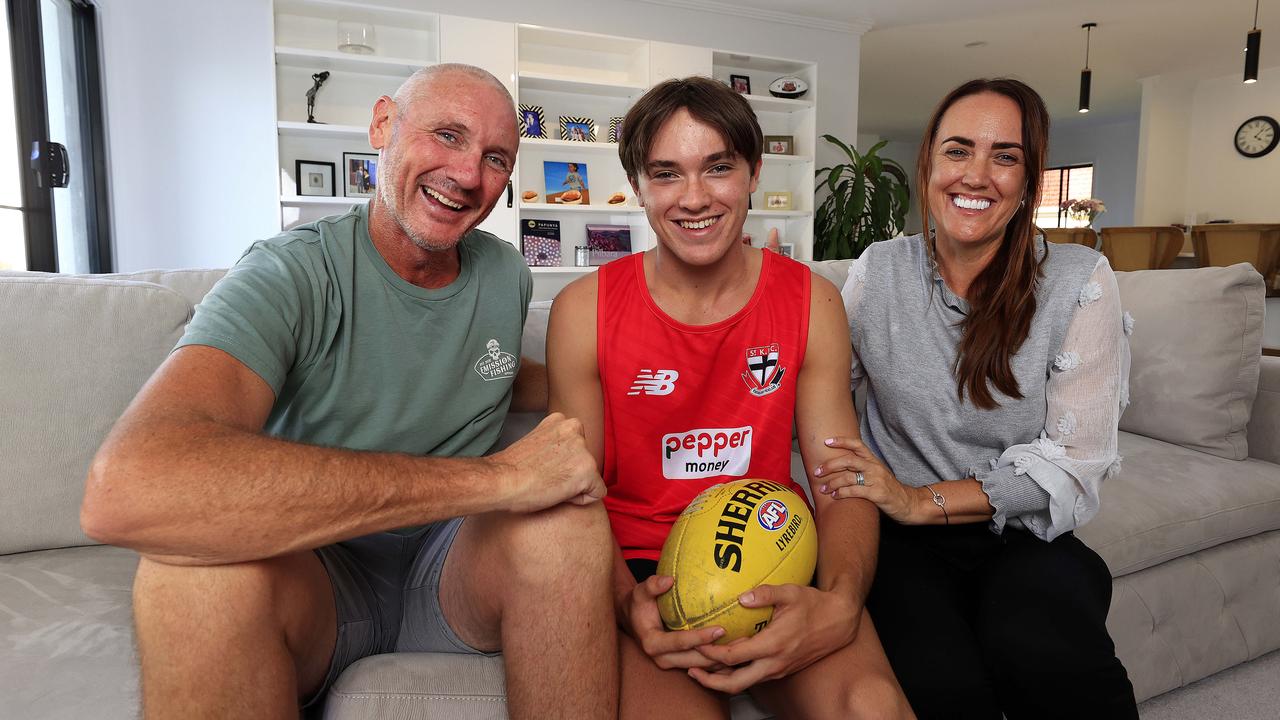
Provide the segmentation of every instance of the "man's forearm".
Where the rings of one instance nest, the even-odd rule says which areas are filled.
[[[184,424],[136,425],[113,432],[91,468],[82,518],[87,533],[102,541],[129,547],[154,559],[177,564],[223,564],[271,557],[375,532],[495,509],[503,504],[505,473],[493,472],[498,463],[484,458],[430,458],[329,448],[294,443],[199,420]]]

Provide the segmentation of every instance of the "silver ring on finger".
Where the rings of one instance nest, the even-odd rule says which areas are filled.
[[[865,486],[866,484],[864,473],[860,471],[855,471],[855,481],[856,485],[861,486]]]

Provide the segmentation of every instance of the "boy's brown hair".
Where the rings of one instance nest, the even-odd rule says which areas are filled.
[[[630,109],[624,119],[622,136],[619,140],[619,158],[629,180],[635,183],[643,172],[644,166],[655,137],[665,122],[679,109],[684,108],[695,118],[717,129],[730,150],[748,161],[753,174],[762,154],[763,136],[754,112],[742,96],[722,83],[706,77],[693,76],[688,78],[667,80],[651,88]]]

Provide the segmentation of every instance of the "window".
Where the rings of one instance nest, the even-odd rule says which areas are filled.
[[[1040,203],[1036,210],[1035,223],[1042,228],[1063,228],[1088,226],[1088,221],[1072,219],[1061,207],[1062,201],[1091,198],[1093,190],[1093,165],[1079,165],[1046,169],[1042,176],[1042,193]]]
[[[73,273],[112,271],[108,217],[104,132],[95,9],[90,0],[6,0],[7,12],[0,42],[4,57],[0,64],[0,203],[0,269],[21,269]]]

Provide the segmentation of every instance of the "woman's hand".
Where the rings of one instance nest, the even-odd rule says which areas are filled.
[[[858,439],[837,437],[824,441],[828,447],[846,450],[847,453],[832,459],[815,468],[814,476],[823,482],[817,491],[835,498],[863,498],[871,501],[890,518],[902,524],[922,524],[928,510],[932,505],[932,494],[925,488],[916,488],[902,484],[886,466]]]

